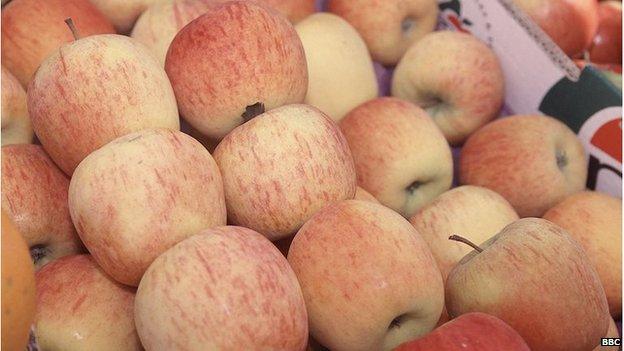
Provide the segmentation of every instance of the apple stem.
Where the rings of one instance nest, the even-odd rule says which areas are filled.
[[[458,235],[452,235],[447,239],[451,240],[461,242],[466,244],[470,246],[479,253],[483,251],[484,250],[477,245],[465,238]]]
[[[71,17],[67,17],[69,18],[66,18],[64,22],[65,22],[71,31],[75,41],[80,39],[80,37],[79,33]]]

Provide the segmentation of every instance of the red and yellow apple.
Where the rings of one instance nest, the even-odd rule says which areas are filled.
[[[406,101],[395,98],[384,97],[369,101],[352,110],[340,123],[340,127],[346,138],[352,153],[355,163],[358,185],[373,195],[380,203],[393,209],[408,218],[420,208],[451,187],[453,173],[453,163],[450,148],[441,132],[424,110]]]
[[[426,35],[408,50],[397,66],[392,79],[392,95],[412,102],[427,111],[451,145],[461,145],[469,135],[498,115],[503,104],[504,92],[504,80],[501,66],[493,50],[474,36],[465,33],[450,31],[438,31]]]
[[[96,351],[115,350],[124,351],[143,350],[136,331],[133,318],[134,289],[117,283],[104,273],[90,255],[74,255],[64,257],[47,265],[36,274],[37,296],[37,310],[35,320],[35,333],[39,350],[85,350]]]
[[[301,290],[296,277],[282,254],[262,235],[247,228],[228,226],[206,230],[179,243],[158,257],[146,272],[137,291],[135,306],[135,321],[141,341],[147,350],[270,350],[303,351],[307,344],[308,332],[307,315]]]
[[[28,89],[28,108],[35,132],[46,151],[65,173],[71,175],[78,164],[89,154],[117,137],[146,128],[162,128],[179,129],[179,118],[174,93],[163,69],[144,46],[127,37],[118,35],[98,35],[84,38],[62,46],[42,63]]]
[[[306,105],[288,105],[267,112],[236,128],[223,139],[213,154],[223,177],[229,222],[255,230],[265,235],[272,241],[293,235],[314,213],[332,202],[353,198],[356,190],[355,168],[349,147],[338,127],[332,120],[316,108]]]
[[[81,162],[72,177],[69,189],[69,206],[71,217],[82,240],[100,266],[115,280],[128,285],[137,286],[144,272],[155,258],[178,242],[207,228],[226,224],[226,213],[222,179],[214,159],[200,143],[182,132],[163,129],[149,129],[125,135],[96,150]]]
[[[491,189],[503,196],[514,208],[520,217],[541,216],[550,208],[567,196],[584,189],[587,176],[587,160],[582,144],[573,131],[561,122],[551,117],[543,116],[517,115],[500,119],[486,125],[471,136],[462,148],[459,165],[459,179],[461,184],[482,186]]]
[[[2,209],[13,222],[26,241],[37,269],[51,261],[63,256],[82,252],[84,248],[72,223],[68,207],[68,197],[69,179],[53,162],[40,145],[26,144],[2,146],[2,169],[1,176],[2,180],[1,203]]]
[[[464,257],[449,274],[446,284],[446,306],[451,317],[456,317],[471,312],[484,312],[500,318],[519,333],[533,351],[583,351],[593,349],[607,332],[609,321],[609,312],[604,290],[600,282],[599,277],[582,248],[564,229],[546,220],[535,218],[525,218],[508,225],[498,234]]]
[[[405,218],[385,206],[364,201],[346,200],[325,207],[315,214],[297,233],[288,251],[288,259],[301,285],[309,316],[310,334],[322,345],[332,350],[390,350],[404,342],[426,334],[434,328],[442,310],[443,304],[443,285],[440,273],[426,243]]]
[[[175,37],[169,48],[165,64],[165,68],[173,87],[182,117],[204,135],[219,140],[236,127],[253,117],[265,111],[289,104],[302,102],[306,94],[308,78],[304,51],[296,32],[288,20],[267,6],[245,1],[232,1],[210,8],[206,13],[183,28]]]

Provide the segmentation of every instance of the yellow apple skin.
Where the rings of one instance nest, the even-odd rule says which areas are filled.
[[[377,97],[378,93],[377,81],[372,61],[364,42],[356,30],[347,22],[338,16],[328,13],[317,13],[298,23],[295,28],[302,42],[306,55],[308,71],[308,89],[304,102],[318,108],[330,116],[334,121],[338,122],[352,109],[364,102]]]
[[[573,238],[579,242],[587,254],[592,264],[598,273],[605,291],[609,305],[610,313],[615,319],[621,315],[622,301],[622,200],[603,193],[591,191],[584,191],[569,196],[546,212],[543,217],[567,230]]]

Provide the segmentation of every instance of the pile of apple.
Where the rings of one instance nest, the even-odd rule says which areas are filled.
[[[27,343],[42,350],[375,350],[583,351],[600,350],[601,337],[619,337],[614,320],[621,318],[621,199],[585,189],[588,162],[578,137],[564,124],[551,116],[499,116],[504,99],[504,79],[498,59],[489,47],[469,34],[434,30],[439,9],[436,0],[330,0],[325,13],[315,13],[314,0],[167,0],[13,0],[2,7],[2,349],[22,351]],[[394,68],[390,96],[380,97],[374,61]],[[595,2],[552,0],[549,4]],[[451,147],[461,147],[456,162]]]

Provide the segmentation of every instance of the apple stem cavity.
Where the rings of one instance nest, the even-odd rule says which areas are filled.
[[[406,189],[406,190],[409,194],[413,194],[422,184],[418,181],[413,181]]]
[[[47,252],[46,246],[42,244],[37,244],[30,247],[29,251],[34,264],[36,265],[38,262],[46,256]]]
[[[395,317],[390,323],[388,329],[399,328],[402,324],[403,319],[405,316],[406,315],[402,315]]]
[[[406,17],[401,23],[401,27],[402,33],[407,34],[414,28],[416,21],[411,17]]]
[[[71,17],[67,17],[64,22],[66,23],[72,33],[74,40],[79,40],[80,38],[79,32],[78,31]]]
[[[447,239],[451,240],[461,242],[470,246],[479,253],[483,252],[483,249],[469,240],[461,236],[457,235],[452,235]]]
[[[556,162],[559,169],[562,170],[564,169],[568,162],[567,156],[564,150],[557,150],[556,155]]]
[[[265,107],[263,103],[261,102],[255,102],[257,103],[247,106],[244,113],[242,114],[242,118],[243,118],[245,122],[247,122],[257,116],[265,112]]]

